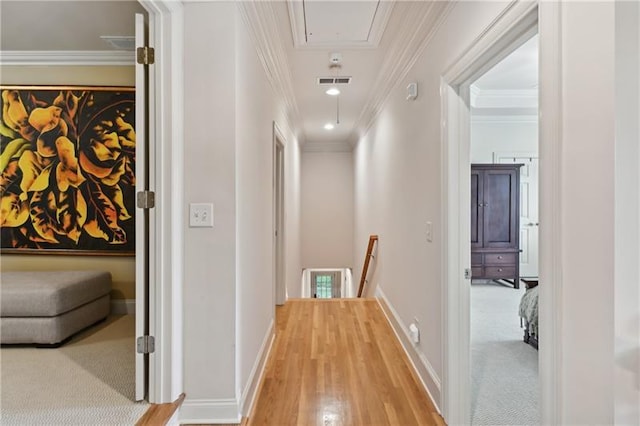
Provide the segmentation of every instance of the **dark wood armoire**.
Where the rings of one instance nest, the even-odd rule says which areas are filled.
[[[523,164],[471,164],[471,257],[472,279],[498,279],[505,280],[513,284],[515,288],[519,288],[519,216],[520,168]]]

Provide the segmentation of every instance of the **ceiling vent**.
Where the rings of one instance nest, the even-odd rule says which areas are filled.
[[[317,84],[322,85],[327,85],[346,84],[350,84],[352,79],[352,77],[318,77],[317,80]]]

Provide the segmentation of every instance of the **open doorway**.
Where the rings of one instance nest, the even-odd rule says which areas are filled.
[[[534,35],[472,83],[470,89],[471,236],[471,263],[472,269],[471,292],[471,423],[475,425],[512,424],[540,424],[537,336],[538,232],[538,36]]]
[[[96,403],[86,399],[86,404],[96,408],[94,413],[86,412],[86,419],[76,418],[77,422],[92,422],[100,418],[100,407],[118,406],[123,417],[112,417],[110,421],[131,423],[138,419],[145,406],[132,401],[145,399],[144,383],[142,397],[135,396],[135,359],[136,347],[134,320],[135,303],[138,298],[136,287],[136,262],[141,261],[128,250],[117,249],[108,257],[104,253],[78,256],[72,254],[29,256],[17,253],[9,256],[2,255],[2,270],[50,271],[97,270],[109,272],[111,276],[110,299],[110,314],[104,322],[72,335],[70,340],[57,349],[7,348],[7,356],[3,357],[3,389],[11,394],[3,393],[3,414],[19,423],[32,423],[19,411],[25,400],[38,401],[50,407],[56,407],[56,411],[40,412],[36,404],[29,403],[30,412],[49,424],[63,422],[47,415],[64,415],[64,406],[72,395],[81,397],[96,396]],[[138,1],[118,2],[38,2],[27,4],[9,1],[2,4],[2,50],[13,54],[2,64],[3,84],[30,86],[68,87],[67,92],[80,97],[80,92],[97,87],[124,87],[126,91],[135,85],[133,58],[133,46],[110,46],[105,40],[126,43],[134,33],[134,13],[148,14]],[[116,184],[101,183],[124,198],[119,202],[113,197],[115,205],[124,204],[128,212],[118,211],[118,227],[125,229],[128,242],[133,239],[132,218],[135,208],[135,192],[120,181]],[[34,398],[33,393],[20,400],[20,386],[33,388],[31,379],[55,384],[55,389],[46,393],[46,398]],[[41,22],[38,28],[31,31],[31,37],[20,37],[16,27],[23,28],[25,20]],[[120,145],[112,143],[107,155],[116,163],[124,169]],[[29,362],[45,370],[40,375],[36,369],[5,368],[4,362],[13,361],[17,363]],[[75,33],[59,32],[54,28],[75,27],[80,15],[85,23],[96,17],[95,25],[80,26]],[[89,143],[68,133],[77,150]],[[5,398],[8,394],[17,398],[17,410],[13,410]],[[19,63],[20,54],[30,53],[31,63]],[[72,372],[65,377],[54,378],[61,371]],[[102,148],[107,145],[97,141],[95,146]],[[15,379],[18,386],[9,386],[10,381]],[[77,401],[72,401],[72,410],[76,409]],[[124,136],[119,134],[119,142],[123,144]],[[91,386],[90,392],[80,384]],[[25,374],[19,376],[14,375],[18,370]],[[127,124],[135,123],[126,117]],[[52,15],[62,19],[51,20]]]
[[[274,244],[274,263],[275,305],[283,305],[286,300],[286,289],[284,273],[284,243],[285,239],[284,218],[284,210],[285,206],[284,194],[285,186],[284,188],[285,172],[284,167],[285,163],[284,154],[284,139],[281,132],[274,122],[273,129],[274,158],[273,161],[273,184],[274,228],[273,232]]]
[[[321,299],[338,298],[353,298],[357,297],[357,290],[354,285],[351,268],[307,268],[303,270],[301,282],[301,298],[317,298]]]

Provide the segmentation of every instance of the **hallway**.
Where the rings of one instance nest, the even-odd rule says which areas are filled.
[[[444,423],[413,372],[408,360],[377,302],[372,299],[341,299],[325,300],[310,299],[306,300],[290,300],[283,306],[277,308],[277,332],[253,411],[248,421],[248,425],[440,425]]]

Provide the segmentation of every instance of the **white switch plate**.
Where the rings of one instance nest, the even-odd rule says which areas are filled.
[[[433,228],[432,221],[431,223],[430,221],[426,223],[426,238],[428,242],[432,242],[433,240]]]
[[[213,203],[190,203],[189,224],[190,227],[213,227],[214,223],[213,214]]]

